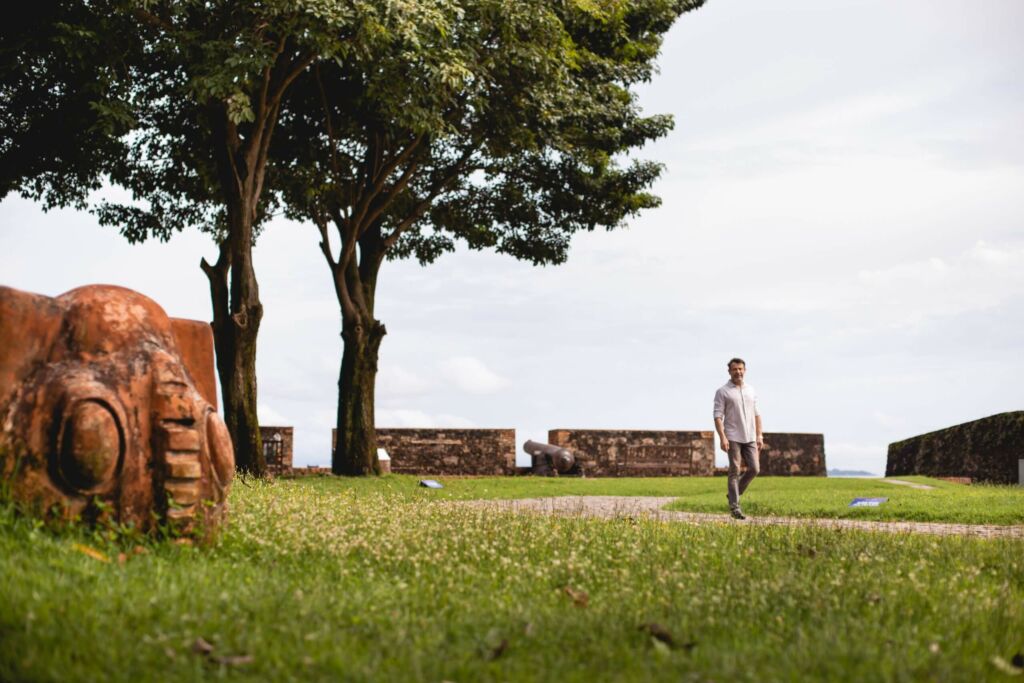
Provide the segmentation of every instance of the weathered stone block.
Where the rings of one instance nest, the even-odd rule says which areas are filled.
[[[386,450],[390,457],[391,472],[405,474],[430,475],[515,475],[515,429],[447,429],[377,428],[377,446]],[[336,430],[332,430],[332,444],[334,443]]]
[[[936,477],[969,477],[973,480],[1004,484],[1020,483],[1020,462],[1024,457],[1024,410],[999,414],[889,444],[886,472],[886,476],[924,475]]]
[[[548,443],[567,449],[574,455],[584,476],[711,476],[714,471],[714,445],[712,432],[623,430],[580,430],[557,429],[549,431]]]
[[[827,476],[823,435],[808,433],[765,433],[764,438],[765,443],[760,455],[761,476]]]

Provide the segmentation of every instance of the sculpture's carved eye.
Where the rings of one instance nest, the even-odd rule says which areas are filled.
[[[116,470],[122,448],[121,436],[116,417],[106,405],[98,401],[87,400],[76,403],[71,411],[66,415],[61,437],[60,458],[60,470],[65,481],[82,491],[94,489],[111,480]]]

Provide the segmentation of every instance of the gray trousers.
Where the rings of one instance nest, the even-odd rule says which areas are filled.
[[[731,510],[739,509],[739,498],[759,472],[759,455],[756,442],[740,443],[731,441],[728,453],[729,459],[728,484],[728,501]],[[740,472],[741,456],[747,468],[741,478]]]

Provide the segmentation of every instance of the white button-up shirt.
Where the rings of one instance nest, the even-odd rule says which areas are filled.
[[[716,391],[714,402],[714,418],[723,420],[724,431],[727,439],[740,443],[756,442],[757,438],[755,416],[760,416],[756,393],[753,387],[746,383],[741,387],[736,386],[731,380]]]

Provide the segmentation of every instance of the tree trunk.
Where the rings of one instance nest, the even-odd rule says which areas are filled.
[[[257,387],[255,370],[257,333],[263,315],[251,258],[251,225],[237,225],[220,246],[220,257],[212,267],[203,260],[201,266],[210,282],[217,369],[221,385],[223,404],[221,411],[233,443],[237,470],[258,477],[266,476],[266,467],[257,415]]]
[[[280,40],[274,62],[263,70],[262,84],[254,84],[252,125],[242,132],[223,100],[210,100],[207,109],[207,123],[213,132],[214,157],[226,212],[228,233],[220,247],[221,253],[216,267],[202,264],[210,280],[214,312],[214,330],[223,399],[223,414],[233,443],[237,469],[261,477],[266,475],[266,467],[257,415],[256,344],[263,311],[252,261],[253,230],[258,217],[272,135],[277,122],[285,90],[316,58],[317,52],[292,54],[287,37]],[[228,266],[230,270],[229,295],[225,291]],[[229,296],[229,308],[224,302]]]
[[[368,324],[357,321],[343,323],[344,348],[339,381],[339,391],[335,449],[332,458],[332,471],[336,474],[354,476],[381,474],[377,454],[374,401],[379,348],[386,331],[380,321],[372,320]]]
[[[226,423],[234,445],[237,469],[259,477],[266,475],[266,465],[259,428],[257,411],[256,344],[263,311],[252,261],[252,224],[242,216],[238,230],[232,230],[229,238],[231,251],[231,311],[230,324],[226,326],[231,341],[230,376],[221,378],[225,404]]]

